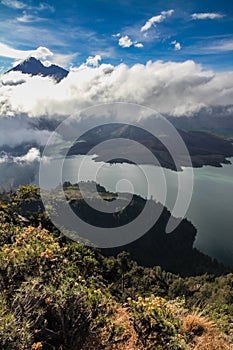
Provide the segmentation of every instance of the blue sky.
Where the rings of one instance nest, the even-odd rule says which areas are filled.
[[[13,62],[28,56],[29,52],[33,52],[40,46],[48,49],[37,49],[37,57],[67,67],[80,65],[89,57],[98,55],[94,61],[88,61],[95,64],[100,61],[116,65],[122,62],[131,65],[138,63],[145,63],[149,60],[180,61],[191,59],[208,69],[223,70],[232,70],[233,38],[233,2],[228,0],[216,1],[211,0],[193,1],[120,0],[109,1],[105,0],[74,1],[70,0],[48,1],[44,2],[20,0],[0,0],[0,71],[4,71],[11,66]]]

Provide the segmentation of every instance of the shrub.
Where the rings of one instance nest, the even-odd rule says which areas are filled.
[[[187,315],[182,318],[182,326],[181,331],[189,340],[193,338],[195,336],[202,336],[204,332],[205,333],[212,331],[213,327],[214,327],[214,323],[206,318],[207,317],[201,316],[202,315],[196,313],[192,313]]]
[[[134,328],[138,336],[138,341],[142,343],[144,350],[150,350],[154,349],[161,350],[166,350],[171,349],[176,350],[181,349],[185,349],[185,342],[179,334],[180,324],[180,320],[175,315],[175,310],[164,298],[152,296],[144,298],[140,297],[136,300],[128,299],[133,320]]]

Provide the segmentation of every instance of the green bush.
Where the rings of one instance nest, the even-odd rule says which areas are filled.
[[[163,298],[153,296],[144,298],[140,297],[136,300],[128,299],[133,320],[134,328],[137,334],[139,340],[142,344],[144,350],[171,350],[186,349],[185,343],[179,333],[180,325],[180,320],[176,316],[174,307]]]

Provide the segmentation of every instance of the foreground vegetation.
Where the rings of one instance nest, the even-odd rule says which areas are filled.
[[[223,276],[206,275],[184,278],[164,271],[158,266],[151,268],[142,267],[130,258],[129,254],[122,252],[115,258],[102,256],[99,251],[86,247],[82,244],[68,240],[63,236],[45,220],[31,217],[26,219],[17,212],[17,199],[26,202],[29,195],[40,196],[36,187],[24,187],[14,194],[14,200],[8,202],[3,194],[0,206],[0,285],[1,289],[0,300],[0,348],[4,350],[32,349],[61,350],[95,350],[99,349],[140,350],[166,350],[191,349],[202,350],[233,349],[233,274],[227,274]]]

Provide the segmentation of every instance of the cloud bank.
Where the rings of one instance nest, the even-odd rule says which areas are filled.
[[[130,67],[122,63],[116,66],[107,64],[91,67],[84,64],[70,71],[69,75],[58,84],[54,84],[53,80],[37,76],[33,77],[16,72],[12,72],[2,77],[0,91],[0,117],[9,116],[14,117],[24,114],[30,117],[38,117],[43,116],[54,119],[75,114],[82,109],[96,104],[121,101],[141,104],[155,109],[159,112],[173,116],[192,115],[204,107],[209,108],[216,106],[225,106],[232,105],[233,87],[233,71],[225,72],[217,72],[204,70],[201,65],[196,64],[192,59],[184,62],[174,62],[150,61],[145,64],[136,64]],[[29,139],[31,135],[26,133],[25,137]]]

